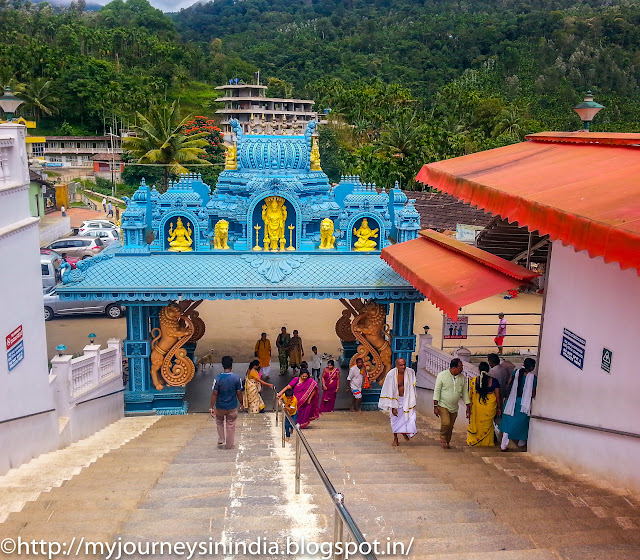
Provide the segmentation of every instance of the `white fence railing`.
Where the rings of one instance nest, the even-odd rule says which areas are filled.
[[[120,340],[109,338],[106,349],[101,349],[99,345],[85,345],[83,356],[62,360],[63,356],[52,360],[52,373],[68,379],[69,385],[69,395],[71,403],[118,378],[122,379],[122,362]]]
[[[418,354],[418,371],[416,372],[418,379],[418,386],[424,388],[433,388],[435,384],[435,379],[439,372],[449,369],[451,360],[455,357],[449,353],[432,346],[432,335],[420,335],[419,349]],[[475,377],[480,373],[474,364],[463,360],[463,374],[468,378]]]

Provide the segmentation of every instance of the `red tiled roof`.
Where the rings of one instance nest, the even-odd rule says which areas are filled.
[[[573,246],[577,250],[587,250],[592,257],[602,256],[606,262],[618,262],[623,269],[635,267],[640,275],[640,134],[560,133],[543,133],[529,136],[526,142],[425,165],[417,175],[416,180],[443,191],[457,198],[507,219]]]
[[[422,293],[426,298],[437,306],[452,319],[457,319],[458,310],[463,306],[527,283],[538,274],[506,260],[431,230],[420,231],[418,238],[384,248],[381,252],[381,258]]]

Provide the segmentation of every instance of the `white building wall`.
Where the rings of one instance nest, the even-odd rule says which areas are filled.
[[[38,219],[30,216],[28,198],[29,181],[26,154],[24,125],[2,124],[0,128],[0,155],[3,171],[0,181],[0,262],[5,263],[0,274],[0,291],[2,302],[0,317],[0,460],[0,474],[45,451],[58,448],[57,413],[49,412],[54,406],[48,379],[45,326],[43,321]],[[23,330],[24,359],[9,372],[5,337],[21,325]]]
[[[605,264],[602,257],[591,259],[586,252],[577,252],[554,241],[544,313],[537,395],[532,410],[534,415],[596,427],[640,434],[640,374],[638,367],[640,332],[640,278],[634,269],[622,271],[617,263]],[[578,471],[586,473],[620,486],[640,491],[640,439],[559,424],[543,420],[531,419],[529,438],[529,450]],[[564,328],[586,340],[583,370],[579,369],[561,355]],[[613,356],[610,375],[601,368],[603,347],[612,350]]]

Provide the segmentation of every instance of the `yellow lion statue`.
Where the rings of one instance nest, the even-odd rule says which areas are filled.
[[[229,224],[227,220],[221,219],[216,224],[214,228],[214,249],[225,250],[229,250],[228,241],[228,236]]]
[[[328,218],[322,220],[320,228],[321,242],[319,248],[322,249],[334,249],[335,247],[334,224],[332,220]]]

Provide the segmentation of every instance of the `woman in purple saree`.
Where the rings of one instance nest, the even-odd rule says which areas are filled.
[[[319,395],[318,386],[315,380],[310,377],[308,372],[302,371],[299,377],[293,378],[291,382],[278,394],[279,398],[289,388],[293,389],[298,404],[297,421],[301,428],[307,428],[311,422],[319,417],[319,409],[318,405],[319,399]]]
[[[322,383],[323,387],[322,400],[320,406],[320,413],[334,412],[336,396],[340,385],[340,369],[334,366],[334,360],[329,360],[327,366],[324,370],[322,376]]]

